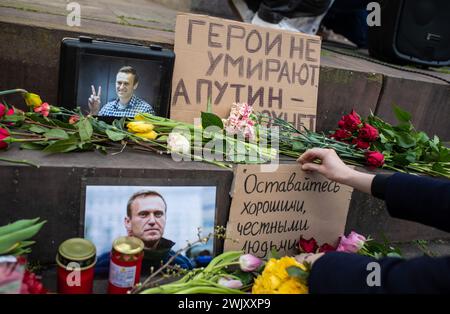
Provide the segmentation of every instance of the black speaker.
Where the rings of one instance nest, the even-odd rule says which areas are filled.
[[[450,65],[450,0],[378,0],[381,8],[381,26],[370,26],[368,34],[368,46],[370,55],[378,59],[389,62],[400,64],[413,63],[430,66],[443,66]]]

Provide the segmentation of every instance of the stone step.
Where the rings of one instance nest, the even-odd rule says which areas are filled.
[[[202,162],[175,162],[168,156],[126,150],[122,153],[115,155],[103,155],[97,152],[90,152],[63,154],[45,154],[39,151],[21,150],[14,146],[2,153],[2,157],[20,160],[29,160],[39,164],[39,168],[5,163],[0,161],[0,177],[3,183],[0,195],[0,208],[3,212],[0,216],[0,226],[19,219],[39,217],[48,221],[45,226],[34,239],[37,243],[33,247],[31,258],[45,264],[53,264],[59,244],[69,238],[83,236],[84,224],[84,186],[108,178],[110,184],[122,184],[139,185],[139,182],[163,182],[174,185],[178,184],[217,185],[217,211],[216,222],[223,223],[227,221],[229,208],[231,201],[229,194],[233,178],[233,171]],[[381,241],[384,237],[402,247],[410,248],[413,241],[419,240],[439,244],[442,248],[449,248],[450,235],[430,227],[389,217],[383,202],[361,192],[353,191],[346,223],[346,234],[353,230]],[[421,254],[417,249],[409,249],[408,254],[413,255]],[[221,250],[222,246],[221,241],[216,241],[217,248]],[[129,184],[130,180],[137,184]]]

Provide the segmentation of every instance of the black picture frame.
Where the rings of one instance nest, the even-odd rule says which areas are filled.
[[[80,214],[79,229],[78,233],[80,237],[84,237],[85,231],[86,207],[87,186],[141,186],[145,187],[154,186],[175,187],[179,186],[200,187],[216,187],[216,192],[214,222],[214,228],[218,226],[226,227],[228,221],[229,211],[231,203],[228,187],[222,180],[207,178],[209,177],[199,178],[128,178],[106,177],[89,177],[82,180],[80,206]],[[223,238],[214,237],[213,242],[213,256],[217,256],[223,252],[224,242]]]
[[[165,49],[157,45],[146,46],[142,45],[111,41],[98,39],[94,39],[90,37],[82,36],[78,38],[64,38],[61,43],[59,72],[58,105],[72,110],[79,106],[81,100],[78,99],[78,91],[80,74],[80,70],[82,66],[82,58],[89,55],[93,56],[102,57],[106,60],[111,58],[129,60],[133,60],[130,62],[142,62],[149,61],[157,63],[161,68],[159,72],[159,90],[155,92],[156,96],[157,108],[155,108],[155,115],[163,117],[170,117],[170,108],[171,86],[175,56],[174,52],[169,49]],[[98,118],[107,122],[111,122],[118,117],[102,116]]]

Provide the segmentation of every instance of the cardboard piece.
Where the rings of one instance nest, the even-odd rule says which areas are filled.
[[[177,16],[174,49],[176,55],[172,86],[171,118],[182,121],[193,123],[193,119],[200,117],[200,111],[206,111],[208,99],[212,102],[213,112],[223,118],[228,117],[233,102],[246,102],[253,105],[255,111],[282,118],[300,128],[304,126],[311,130],[315,130],[315,125],[320,62],[320,52],[321,42],[320,37],[294,32],[277,30],[234,21],[200,15],[182,14]]]
[[[301,234],[306,239],[314,237],[320,245],[326,243],[337,245],[338,239],[344,232],[351,196],[352,188],[329,180],[319,174],[307,173],[301,170],[299,164],[281,164],[276,172],[260,172],[260,165],[237,165],[235,173],[232,200],[227,227],[227,238],[224,245],[224,251],[241,250],[260,257],[266,257],[273,249],[283,255],[293,255],[297,253],[297,244]]]

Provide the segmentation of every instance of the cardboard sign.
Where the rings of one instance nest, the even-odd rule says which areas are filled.
[[[333,182],[318,174],[314,174],[303,172],[298,164],[281,164],[276,172],[260,172],[259,165],[239,165],[236,169],[232,193],[232,201],[227,228],[227,238],[224,245],[224,251],[241,250],[260,257],[266,257],[273,249],[283,255],[294,255],[297,251],[297,246],[300,235],[307,239],[314,237],[320,245],[324,243],[336,245],[339,237],[344,231],[352,191],[350,187]]]
[[[292,123],[298,128],[302,126],[315,131],[321,43],[320,37],[294,32],[277,30],[234,21],[199,15],[183,14],[177,16],[175,38],[175,52],[176,56],[172,87],[171,118],[191,123],[200,116],[200,111],[206,111],[208,99],[212,100],[212,111],[224,119],[229,116],[231,105],[235,102],[246,102],[254,106],[254,111],[281,118]]]

